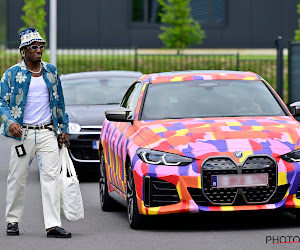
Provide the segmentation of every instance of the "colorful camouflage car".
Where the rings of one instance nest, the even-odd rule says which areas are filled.
[[[129,88],[122,101],[120,107],[106,111],[106,118],[104,122],[99,145],[100,165],[100,196],[102,209],[106,211],[111,209],[115,200],[127,207],[129,223],[132,228],[142,227],[144,218],[149,215],[209,211],[236,211],[241,210],[288,209],[298,216],[300,205],[300,139],[300,125],[270,85],[260,76],[251,72],[227,71],[185,71],[144,75]],[[297,103],[293,105],[295,109],[295,116],[299,114],[300,107]]]

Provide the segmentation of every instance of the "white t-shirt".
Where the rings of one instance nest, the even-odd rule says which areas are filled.
[[[31,77],[31,80],[29,88],[26,102],[25,106],[23,122],[25,124],[31,124],[36,125],[46,123],[51,121],[51,120],[50,97],[48,88],[42,76],[38,77]]]

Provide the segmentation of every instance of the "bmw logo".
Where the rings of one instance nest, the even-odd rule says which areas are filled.
[[[235,157],[238,158],[242,158],[243,156],[243,152],[239,151],[235,151],[234,154]]]

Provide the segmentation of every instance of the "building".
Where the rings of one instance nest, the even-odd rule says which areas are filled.
[[[148,48],[158,48],[164,46],[158,37],[160,30],[159,4],[157,0],[57,0],[58,10],[58,48],[127,48],[131,47]],[[192,46],[202,48],[273,48],[275,38],[279,35],[283,37],[286,46],[288,40],[292,40],[298,24],[297,7],[298,0],[191,0],[192,15],[202,26],[206,33],[206,38],[203,44]],[[18,41],[18,29],[24,25],[20,18],[23,13],[22,8],[25,0],[0,0],[6,2],[7,25],[6,38],[8,42]],[[49,0],[46,0],[46,10],[49,14]],[[48,26],[46,32],[48,33]]]

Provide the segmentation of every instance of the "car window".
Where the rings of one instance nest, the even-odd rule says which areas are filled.
[[[131,111],[128,116],[127,118],[132,119],[136,109],[142,88],[143,84],[142,86],[141,82],[137,82],[131,86],[126,93],[122,101],[121,106],[126,108],[131,109]]]
[[[197,81],[192,81],[174,82],[149,85],[143,108],[141,119],[145,120],[175,118],[210,117],[221,117],[258,116],[276,116],[285,114],[281,107],[270,91],[263,82],[259,81],[233,80],[201,80]]]
[[[91,78],[81,79],[63,80],[62,84],[63,88],[65,101],[66,105],[80,105],[113,104],[119,104],[121,101],[124,94],[128,88],[136,78],[134,77],[107,77],[103,78]]]

